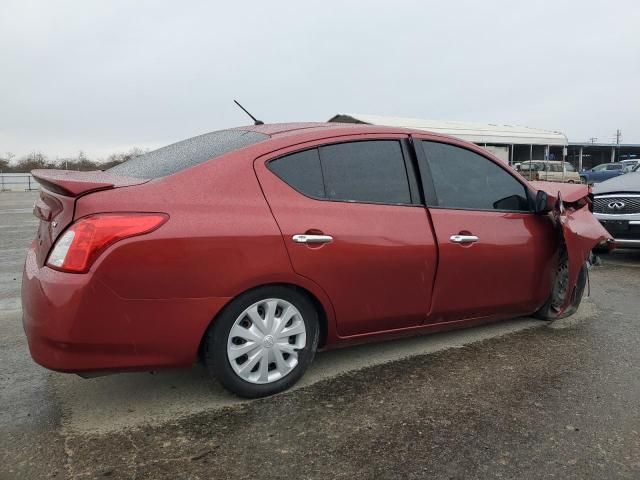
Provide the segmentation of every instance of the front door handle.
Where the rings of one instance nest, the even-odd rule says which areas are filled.
[[[450,241],[453,243],[473,243],[478,241],[479,239],[480,238],[474,235],[462,235],[458,234],[460,235],[454,235],[450,236]]]
[[[299,234],[295,234],[297,235],[293,235],[292,240],[297,243],[316,244],[321,244],[328,243],[333,241],[333,237],[328,235]]]

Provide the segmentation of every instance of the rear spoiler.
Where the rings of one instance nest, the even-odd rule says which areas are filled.
[[[115,188],[142,184],[148,182],[148,179],[141,179],[114,175],[100,170],[79,172],[81,171],[49,169],[38,169],[31,172],[34,178],[47,190],[64,196],[77,197],[87,193]]]

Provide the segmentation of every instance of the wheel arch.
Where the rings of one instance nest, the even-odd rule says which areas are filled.
[[[217,318],[240,296],[259,288],[268,287],[284,287],[295,291],[305,296],[313,305],[318,315],[319,333],[318,347],[322,348],[335,337],[335,327],[333,308],[327,296],[319,287],[310,289],[307,284],[304,286],[299,283],[294,283],[290,281],[273,281],[275,282],[262,283],[252,286],[241,291],[229,299],[225,304],[214,316],[203,331],[199,342],[197,354],[200,361],[202,358],[204,343],[208,331],[214,324]]]

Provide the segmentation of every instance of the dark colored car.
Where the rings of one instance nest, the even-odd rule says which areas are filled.
[[[640,166],[636,166],[634,171],[599,184],[594,187],[594,213],[596,217],[615,239],[616,245],[620,247],[633,248],[640,248]]]
[[[600,183],[609,179],[626,173],[624,164],[620,163],[604,163],[596,166],[589,170],[584,171],[580,173],[582,183],[591,185]]]
[[[548,320],[573,313],[580,302],[586,279],[585,262],[591,248],[609,237],[589,211],[586,185],[540,184],[536,188],[482,148],[452,138],[409,130],[350,124],[291,124],[254,126],[209,133],[148,153],[104,172],[33,171],[43,189],[33,211],[41,221],[36,238],[28,250],[22,285],[23,319],[32,357],[46,368],[83,374],[189,366],[200,357],[224,386],[241,396],[256,397],[279,392],[299,380],[318,349],[393,335],[438,331],[534,313]]]

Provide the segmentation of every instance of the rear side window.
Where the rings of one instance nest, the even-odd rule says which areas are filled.
[[[607,170],[618,170],[622,169],[622,165],[620,164],[612,164],[607,166]]]
[[[399,141],[389,140],[352,142],[322,146],[316,149],[300,152],[282,157],[269,163],[269,169],[295,189],[304,194],[315,198],[355,202],[394,204],[411,204],[411,197],[403,151]]]
[[[433,142],[421,141],[429,165],[438,203],[434,207],[461,209],[490,210],[529,211],[529,206],[525,187],[510,174],[490,160],[469,150],[451,145]]]
[[[301,193],[316,198],[325,198],[325,191],[322,177],[322,173],[319,154],[317,149],[312,149],[285,156],[270,162],[269,169],[285,182]]]
[[[237,129],[232,129],[208,133],[173,144],[134,158],[119,165],[112,167],[108,171],[113,174],[137,178],[152,179],[170,175],[230,152],[259,142],[268,139],[267,135],[250,131]]]

